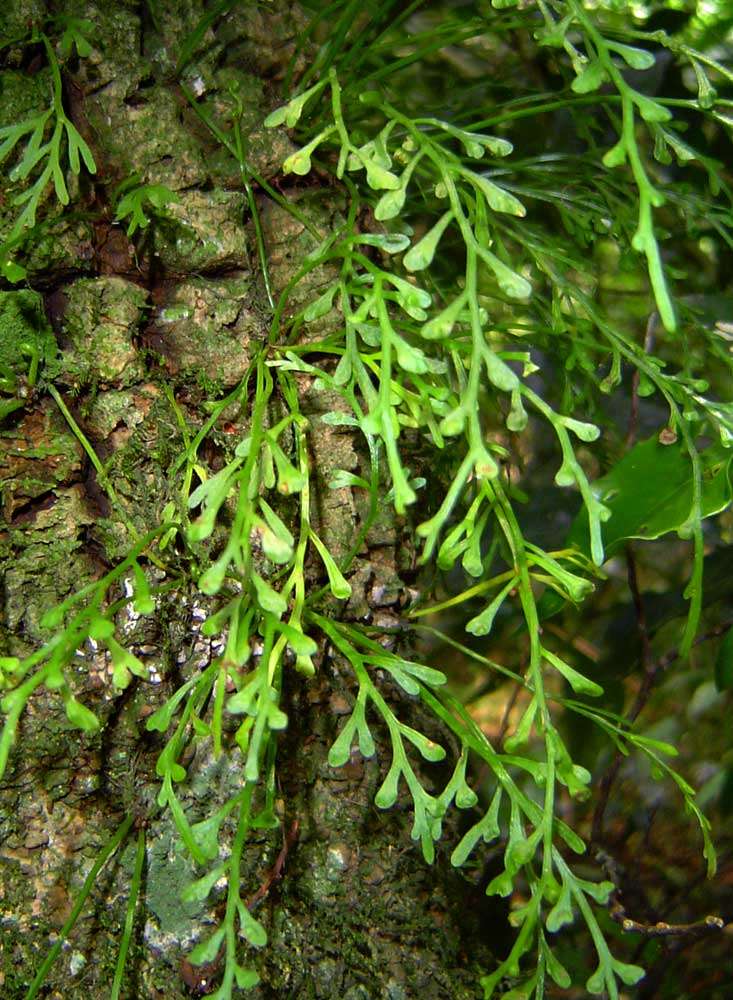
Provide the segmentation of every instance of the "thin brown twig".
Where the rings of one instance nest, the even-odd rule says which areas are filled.
[[[299,821],[295,819],[283,839],[283,843],[274,864],[267,872],[260,886],[248,899],[245,904],[250,911],[254,909],[257,904],[268,895],[274,883],[282,878],[286,860],[292,848],[298,840],[299,834]]]
[[[611,918],[622,927],[625,932],[642,934],[645,938],[660,937],[680,937],[696,938],[722,930],[725,926],[725,922],[720,916],[708,915],[696,922],[677,924],[671,924],[661,921],[652,924],[638,921],[628,917],[624,908],[619,901],[615,901],[609,911]]]
[[[707,915],[699,920],[687,923],[671,923],[659,920],[654,922],[640,921],[629,917],[622,901],[622,892],[619,887],[623,880],[620,867],[615,859],[605,851],[596,850],[595,856],[607,876],[616,885],[609,908],[609,914],[614,921],[620,925],[625,932],[639,934],[647,938],[696,938],[722,930],[725,926],[725,920],[719,916]]]
[[[727,622],[712,627],[704,633],[697,636],[693,643],[693,647],[700,645],[702,643],[718,637],[726,632],[733,627],[733,622]],[[659,671],[664,671],[680,656],[680,652],[679,648],[675,648],[658,660],[658,667]]]

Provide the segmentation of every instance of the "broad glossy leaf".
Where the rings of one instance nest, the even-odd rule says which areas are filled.
[[[26,276],[27,272],[25,268],[10,259],[5,258],[0,263],[0,271],[10,283],[15,284],[22,280]],[[24,405],[24,401],[20,400],[11,400],[9,405],[6,401],[0,405],[0,420],[15,409]]]
[[[611,512],[609,519],[601,526],[606,556],[611,556],[623,542],[631,538],[654,539],[673,531],[683,530],[689,519],[693,497],[693,477],[690,459],[684,445],[661,445],[656,436],[638,444],[628,452],[606,476],[593,483],[593,492]],[[702,481],[702,516],[706,517],[721,512],[730,504],[731,488],[729,474],[731,453],[716,444],[701,453]],[[586,511],[582,511],[571,528],[569,541],[588,552],[588,524]]]

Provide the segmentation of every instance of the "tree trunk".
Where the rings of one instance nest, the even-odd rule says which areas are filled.
[[[180,501],[183,471],[172,474],[177,458],[210,414],[206,404],[236,388],[270,319],[253,222],[239,168],[193,111],[172,70],[206,10],[201,1],[139,5],[122,1],[84,5],[92,53],[64,65],[63,101],[93,152],[99,172],[81,179],[64,211],[50,199],[28,258],[28,289],[0,291],[3,344],[14,365],[31,337],[45,360],[44,381],[0,424],[4,590],[1,652],[23,658],[54,635],[42,614],[118,564]],[[23,997],[74,906],[95,859],[126,816],[133,820],[128,835],[98,877],[40,993],[49,997],[107,998],[114,973],[139,839],[144,839],[145,860],[122,996],[175,999],[213,992],[221,976],[221,956],[197,968],[187,961],[190,949],[222,919],[223,889],[202,902],[181,902],[180,892],[198,873],[179,840],[170,812],[155,804],[160,782],[154,768],[165,739],[144,724],[181,683],[197,676],[222,652],[222,640],[201,633],[201,623],[217,604],[197,591],[195,558],[208,559],[206,545],[192,559],[173,541],[146,564],[161,592],[153,615],[142,616],[130,606],[131,566],[113,588],[118,641],[137,655],[148,671],[119,691],[109,653],[93,636],[84,640],[65,678],[76,698],[100,718],[100,732],[84,734],[68,720],[59,692],[40,687],[26,706],[0,790],[0,993],[9,1000]],[[282,704],[290,724],[278,737],[275,800],[279,829],[252,829],[242,857],[242,897],[267,930],[269,942],[257,952],[241,942],[243,961],[261,976],[254,998],[465,998],[476,996],[478,973],[492,966],[505,921],[476,883],[451,868],[444,850],[429,867],[410,838],[411,809],[401,796],[393,810],[379,811],[372,800],[388,766],[388,735],[374,724],[378,753],[332,769],[326,756],[356,696],[351,667],[323,640],[315,678],[286,672]],[[273,183],[288,148],[282,133],[265,133],[260,122],[275,102],[272,84],[295,57],[300,15],[289,3],[233,6],[205,35],[180,79],[206,112],[224,122],[237,100],[251,167]],[[336,558],[349,551],[365,515],[355,490],[327,488],[335,469],[362,472],[369,467],[351,430],[319,423],[333,401],[299,376],[301,406],[309,421],[309,449],[316,472],[312,502],[315,528]],[[384,626],[386,644],[415,578],[409,534],[384,505],[351,568],[352,598],[330,612]],[[218,757],[206,735],[188,742],[179,797],[190,823],[206,819],[243,785],[243,760],[233,738],[239,720],[231,718]],[[315,243],[304,225],[256,189],[275,299]],[[45,108],[49,71],[18,45],[2,70],[3,126]],[[115,214],[114,188],[133,174],[143,185],[165,185],[177,198],[129,240]],[[198,454],[209,475],[221,468],[251,422],[247,393],[221,412]],[[287,191],[301,211],[327,229],[340,216],[339,194],[325,185]],[[404,722],[420,712],[413,699],[382,677],[379,688]],[[35,5],[11,1],[6,35],[21,34]],[[328,277],[316,270],[287,304],[295,313]],[[414,764],[426,786],[442,787],[445,765]],[[232,817],[220,828],[223,857],[231,849]],[[324,581],[316,560],[308,569],[311,588]]]

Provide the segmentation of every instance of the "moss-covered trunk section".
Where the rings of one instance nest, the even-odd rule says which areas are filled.
[[[20,1000],[67,920],[95,858],[126,815],[134,818],[132,831],[100,875],[41,992],[47,997],[109,997],[135,859],[136,831],[145,834],[145,864],[122,996],[174,999],[211,993],[220,982],[221,957],[193,968],[190,949],[222,920],[224,882],[205,899],[181,901],[181,892],[201,873],[183,848],[170,812],[156,804],[163,734],[146,729],[146,720],[175,692],[222,656],[225,640],[200,628],[217,603],[196,590],[199,571],[221,544],[225,529],[191,554],[171,531],[166,548],[139,541],[164,520],[180,520],[190,488],[222,469],[251,425],[251,387],[235,394],[272,319],[249,201],[240,167],[201,120],[207,117],[222,131],[240,130],[252,170],[274,182],[288,143],[282,134],[265,134],[260,123],[275,100],[273,83],[289,64],[301,23],[291,4],[235,4],[196,36],[206,8],[191,3],[86,3],[58,13],[83,17],[89,51],[63,59],[63,96],[67,112],[93,152],[97,173],[68,174],[72,203],[62,210],[46,190],[32,242],[23,247],[28,288],[0,290],[0,372],[4,381],[0,425],[2,655],[25,658],[56,634],[43,614],[119,564],[137,544],[149,584],[157,589],[152,615],[132,603],[137,562],[110,589],[117,639],[141,664],[133,678],[103,629],[81,640],[60,691],[39,687],[26,706],[0,790],[0,995]],[[389,761],[382,752],[332,768],[327,753],[357,695],[350,667],[322,638],[313,679],[286,670],[282,702],[289,724],[277,737],[276,829],[251,829],[242,857],[242,899],[267,930],[270,942],[258,952],[241,942],[243,961],[261,975],[252,997],[387,1000],[475,997],[478,968],[493,961],[485,945],[491,913],[481,889],[455,871],[442,854],[428,867],[410,837],[411,811],[401,797],[390,812],[372,804]],[[311,524],[336,559],[350,551],[367,515],[357,489],[328,487],[336,469],[368,476],[368,461],[351,429],[320,421],[335,402],[303,375],[295,376],[312,466]],[[415,559],[404,531],[385,504],[377,511],[350,568],[351,598],[326,605],[329,614],[374,621],[389,645]],[[240,719],[226,716],[219,755],[206,732],[193,733],[179,761],[187,773],[176,792],[190,824],[206,821],[244,785],[243,761],[234,738]],[[0,76],[2,126],[44,111],[50,74],[39,44],[7,48]],[[274,295],[284,289],[315,242],[306,226],[255,188]],[[342,208],[332,189],[296,188],[285,194],[324,233],[337,224]],[[118,186],[129,178],[135,190],[148,189],[142,226],[127,236],[131,216],[117,221]],[[17,0],[5,12],[10,37],[45,16],[42,5]],[[96,713],[101,730],[82,734],[63,705],[70,695]],[[0,228],[7,234],[15,222],[13,174],[4,173]],[[384,677],[376,683],[409,722],[415,701]],[[316,269],[286,308],[286,320],[328,279]],[[445,781],[441,765],[414,764],[427,788]],[[230,851],[234,819],[228,814],[219,824],[221,858]],[[215,412],[192,466],[180,458]],[[314,556],[306,567],[311,590],[326,582],[322,565]],[[179,79],[173,71],[192,38],[199,42]],[[63,19],[43,26],[61,59],[59,28]],[[285,497],[279,515],[294,527],[297,507]],[[280,420],[276,392],[266,420]],[[211,409],[230,392],[229,405]]]

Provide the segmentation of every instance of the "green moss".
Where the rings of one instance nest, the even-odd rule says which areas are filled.
[[[81,541],[66,539],[55,541],[49,540],[46,544],[29,545],[23,552],[17,553],[11,566],[5,570],[5,613],[8,626],[23,633],[26,639],[36,641],[48,638],[48,631],[40,626],[41,619],[44,613],[90,579],[93,568],[91,560],[83,555]]]
[[[144,370],[133,339],[144,318],[147,305],[147,293],[140,286],[119,277],[104,277],[92,279],[80,279],[70,286],[67,293],[67,306],[64,316],[64,330],[70,342],[70,349],[63,351],[64,379],[76,385],[103,384],[129,385],[142,378]]]
[[[0,127],[19,122],[45,108],[50,102],[50,75],[47,69],[43,69],[39,73],[32,75],[12,70],[0,71]],[[6,10],[4,5],[3,16],[4,20],[3,27],[6,31]],[[22,31],[27,30],[27,25],[24,25]],[[3,175],[7,176],[4,168]]]
[[[201,903],[183,903],[180,894],[196,877],[195,867],[186,853],[182,851],[174,831],[169,828],[167,832],[156,840],[149,851],[146,893],[146,905],[157,919],[160,935],[170,935],[175,939],[185,938],[190,935],[193,922],[201,917],[203,907]]]
[[[246,202],[244,195],[239,192],[217,190],[211,191],[193,190],[181,191],[178,201],[168,206],[167,217],[155,226],[153,242],[155,255],[168,270],[180,274],[186,274],[236,268],[244,269],[248,267],[249,252],[246,232],[242,224],[245,212]]]
[[[259,314],[252,306],[252,283],[247,273],[242,276],[216,280],[196,278],[179,284],[167,291],[164,303],[158,314],[157,323],[162,351],[167,368],[176,381],[190,385],[195,381],[201,388],[204,395],[213,396],[221,387],[230,388],[237,384],[244,375],[251,360],[253,343],[263,336],[263,324]]]
[[[94,95],[87,104],[89,119],[95,134],[97,145],[114,164],[119,179],[136,173],[143,183],[163,184],[175,191],[203,182],[207,174],[202,152],[196,140],[181,119],[180,106],[173,92],[159,86],[139,91],[139,100],[132,106],[125,104],[124,97],[135,91],[140,80],[150,73],[150,66],[141,60],[136,66],[122,69],[128,79],[114,79],[115,66],[112,55],[110,62],[103,65],[100,70],[111,77],[110,87]],[[128,93],[123,96],[117,91],[121,88]],[[170,155],[175,148],[175,156]]]
[[[21,379],[29,375],[33,382],[40,366],[56,357],[58,347],[45,315],[41,295],[30,290],[0,292],[0,392],[13,393],[17,391]]]

